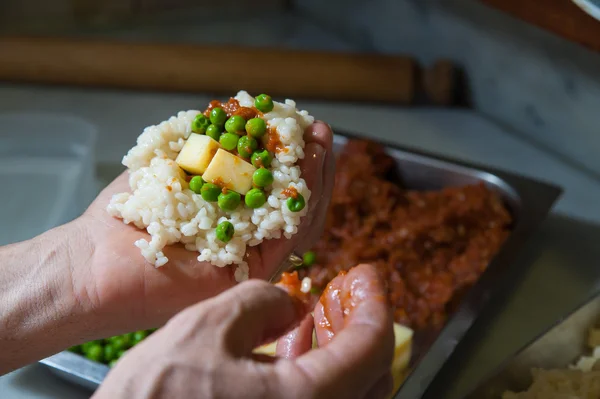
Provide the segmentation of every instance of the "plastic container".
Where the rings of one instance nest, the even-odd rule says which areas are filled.
[[[94,150],[97,132],[95,126],[79,118],[67,115],[36,113],[22,113],[18,114],[0,114],[0,245],[26,240],[58,225],[63,224],[80,215],[94,198],[98,190],[95,177]]]

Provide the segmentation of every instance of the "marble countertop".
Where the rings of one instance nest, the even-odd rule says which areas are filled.
[[[459,359],[454,359],[450,372],[442,376],[447,382],[444,394],[436,397],[459,398],[475,383],[499,364],[507,354],[524,344],[595,289],[600,277],[600,270],[593,267],[600,256],[600,248],[595,245],[600,237],[600,228],[593,223],[600,222],[600,185],[593,178],[520,139],[509,131],[467,110],[416,109],[301,101],[299,105],[335,127],[415,148],[498,168],[555,183],[565,188],[565,193],[558,203],[553,214],[530,243],[520,260],[519,279],[512,292],[494,300],[470,332]],[[197,108],[209,101],[209,96],[112,91],[0,85],[0,112],[52,112],[72,114],[84,118],[98,127],[99,135],[96,153],[99,179],[105,184],[121,170],[120,159],[146,125],[163,120],[180,110]],[[55,379],[36,365],[0,378],[0,390],[3,398],[82,398],[90,395]]]

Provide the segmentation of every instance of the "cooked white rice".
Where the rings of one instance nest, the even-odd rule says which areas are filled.
[[[201,111],[197,110],[183,111],[158,125],[146,127],[137,140],[136,144],[123,159],[123,164],[129,168],[129,184],[132,191],[114,195],[107,209],[109,214],[148,232],[151,237],[150,241],[141,239],[132,244],[138,247],[147,261],[158,267],[165,265],[169,260],[163,253],[164,246],[181,242],[190,251],[198,251],[198,261],[205,261],[219,267],[236,264],[235,278],[238,282],[247,279],[249,274],[248,266],[244,259],[247,245],[255,246],[267,239],[285,237],[289,239],[298,232],[298,226],[308,207],[297,213],[289,211],[281,194],[284,189],[293,187],[304,196],[307,205],[311,194],[296,163],[304,157],[303,131],[315,120],[307,111],[299,111],[294,101],[286,99],[285,103],[274,102],[274,109],[263,117],[271,127],[276,127],[281,142],[286,148],[276,154],[271,166],[274,182],[266,203],[261,208],[249,209],[242,205],[232,212],[225,212],[214,203],[207,202],[189,189],[184,173],[174,161],[191,132],[191,123]],[[235,233],[231,241],[224,243],[216,239],[215,227],[226,219],[234,225]],[[255,99],[244,91],[240,91],[235,98],[241,106],[252,107]]]
[[[312,282],[311,278],[307,277],[304,277],[301,283],[301,292],[305,293],[309,293],[311,290],[312,286]]]

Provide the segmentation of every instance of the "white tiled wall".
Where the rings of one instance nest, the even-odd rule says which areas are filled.
[[[306,17],[314,19],[334,30],[361,50],[414,54],[425,64],[441,57],[449,57],[464,65],[470,79],[474,106],[482,113],[509,126],[542,146],[564,157],[571,162],[600,175],[600,158],[596,155],[600,150],[600,55],[517,20],[481,4],[476,0],[348,0],[344,1],[296,0],[296,5]]]

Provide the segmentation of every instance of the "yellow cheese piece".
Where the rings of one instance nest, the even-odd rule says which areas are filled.
[[[271,356],[275,356],[276,352],[276,347],[277,341],[272,342],[272,343],[261,346],[253,351],[253,353],[257,354],[261,354]]]
[[[200,175],[204,174],[211,161],[219,149],[220,147],[219,143],[208,136],[192,133],[184,145],[175,162],[179,165],[179,167],[191,174]]]
[[[207,182],[213,183],[244,195],[252,188],[252,176],[256,169],[253,165],[238,157],[222,149],[219,149],[208,166],[202,177]]]
[[[392,364],[391,370],[394,381],[394,393],[399,389],[405,378],[407,373],[410,360],[412,353],[412,345],[413,331],[409,328],[394,322],[394,331],[395,341],[394,358]],[[276,357],[276,345],[277,341],[271,343],[255,349],[254,353]],[[313,330],[313,348],[317,347],[315,332]]]
[[[394,386],[393,393],[397,392],[402,384],[407,373],[410,360],[412,353],[412,343],[413,331],[409,328],[396,323],[394,323],[395,349],[391,372],[394,380]]]

